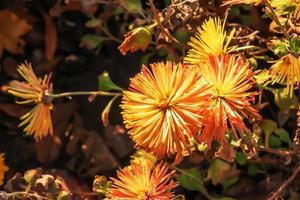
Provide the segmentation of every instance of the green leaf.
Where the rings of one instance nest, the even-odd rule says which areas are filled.
[[[275,135],[276,133],[277,137],[278,135],[281,141],[289,144],[290,146],[292,143],[292,142],[290,138],[289,131],[288,133],[285,129],[281,128],[279,128],[275,130]]]
[[[142,14],[140,15],[144,16],[141,0],[121,0],[121,3],[126,10],[131,13],[136,14]]]
[[[61,191],[58,196],[57,199],[58,200],[70,200],[71,199],[70,194],[69,192],[65,191]]]
[[[249,164],[248,169],[248,174],[251,176],[253,176],[259,173],[260,171],[260,170],[257,166],[256,164]]]
[[[102,73],[102,74],[98,76],[99,90],[104,91],[115,90],[119,91],[123,91],[123,88],[120,87],[114,83],[112,81],[109,76],[109,75],[106,71]]]
[[[197,169],[195,168],[190,168],[192,169],[181,170],[177,170],[181,172],[181,174],[175,178],[179,181],[179,182],[181,186],[187,190],[192,191],[198,191],[203,187],[203,183],[205,178],[203,174]]]
[[[86,22],[85,26],[88,28],[95,28],[100,27],[102,23],[100,19],[94,18],[90,19],[90,20]]]
[[[274,53],[275,54],[279,56],[280,57],[281,57],[289,53],[288,44],[288,42],[284,40],[285,41],[277,40],[272,40],[274,45],[274,47],[272,49]]]
[[[262,129],[266,135],[270,135],[272,133],[277,129],[277,125],[275,121],[274,123],[274,121],[269,119],[266,119],[262,121],[260,125]]]
[[[238,7],[233,7],[229,10],[230,16],[239,16],[240,14],[240,8]]]
[[[272,89],[271,91],[273,92],[274,96],[275,103],[278,107],[284,111],[288,111],[290,109],[297,109],[299,104],[298,101],[298,100],[295,94],[293,94],[292,99],[289,95],[287,91],[287,88],[283,88],[279,89]]]
[[[212,180],[212,182],[215,186],[216,185],[224,180],[225,177],[227,172],[229,172],[231,168],[230,164],[220,159],[217,159],[213,160],[208,169],[208,173],[207,178]]]
[[[88,35],[84,35],[81,39],[80,44],[81,47],[84,47],[88,49],[94,49],[101,45],[102,43],[105,39],[105,38],[95,35],[91,34],[86,34]]]
[[[228,197],[221,197],[217,198],[214,198],[214,200],[236,200],[234,198]]]
[[[279,137],[272,135],[269,137],[269,146],[275,148],[275,147],[279,147],[283,144],[282,143]]]
[[[108,190],[111,186],[112,182],[107,180],[108,179],[104,176],[100,176],[96,175],[93,182],[93,192],[104,195],[106,195],[106,194]]]
[[[28,183],[34,184],[37,179],[41,174],[41,170],[39,169],[30,169],[32,170],[27,170],[24,174],[24,180]]]
[[[149,60],[154,54],[154,52],[150,52],[152,53],[148,53],[144,55],[143,55],[140,61],[140,64],[143,65],[148,65],[149,64]]]
[[[235,177],[234,177],[224,181],[221,183],[223,187],[223,191],[224,189],[225,191],[231,187],[233,185],[239,180],[239,177],[237,176]]]
[[[247,160],[247,157],[244,153],[240,152],[236,152],[236,158],[235,158],[238,164],[242,165],[246,164]]]
[[[188,42],[190,37],[189,33],[184,29],[178,29],[175,33],[175,37],[179,42],[184,44]]]
[[[294,53],[298,54],[300,47],[299,48],[299,43],[297,37],[293,37],[290,41],[290,45],[291,49]]]
[[[286,124],[290,117],[290,112],[280,109],[278,113],[277,111],[277,115],[276,117],[279,127],[283,127],[284,125],[285,124]]]

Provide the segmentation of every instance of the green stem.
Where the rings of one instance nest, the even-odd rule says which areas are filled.
[[[74,92],[67,92],[56,94],[49,94],[49,97],[52,98],[59,98],[63,97],[78,96],[86,95],[97,96],[118,96],[122,95],[122,93],[114,92],[97,91],[78,91]]]
[[[107,26],[100,26],[100,29],[107,35],[109,39],[116,42],[117,43],[122,43],[122,41],[114,36],[108,31]]]

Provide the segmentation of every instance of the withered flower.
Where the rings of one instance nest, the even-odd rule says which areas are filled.
[[[273,85],[275,83],[283,84],[287,86],[287,92],[290,97],[292,97],[294,88],[298,88],[300,84],[300,59],[291,54],[288,54],[284,56],[274,64],[272,65],[271,70],[271,77],[273,81]]]

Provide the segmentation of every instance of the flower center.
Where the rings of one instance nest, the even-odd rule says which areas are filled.
[[[165,109],[169,107],[169,102],[168,98],[165,97],[161,99],[158,104],[158,107],[162,109]]]

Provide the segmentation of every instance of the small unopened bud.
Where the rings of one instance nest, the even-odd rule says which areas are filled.
[[[125,39],[119,47],[120,52],[124,55],[129,51],[134,52],[140,49],[144,51],[148,46],[152,39],[152,31],[150,28],[146,27],[139,27],[137,28],[136,28],[126,34],[125,35]]]

